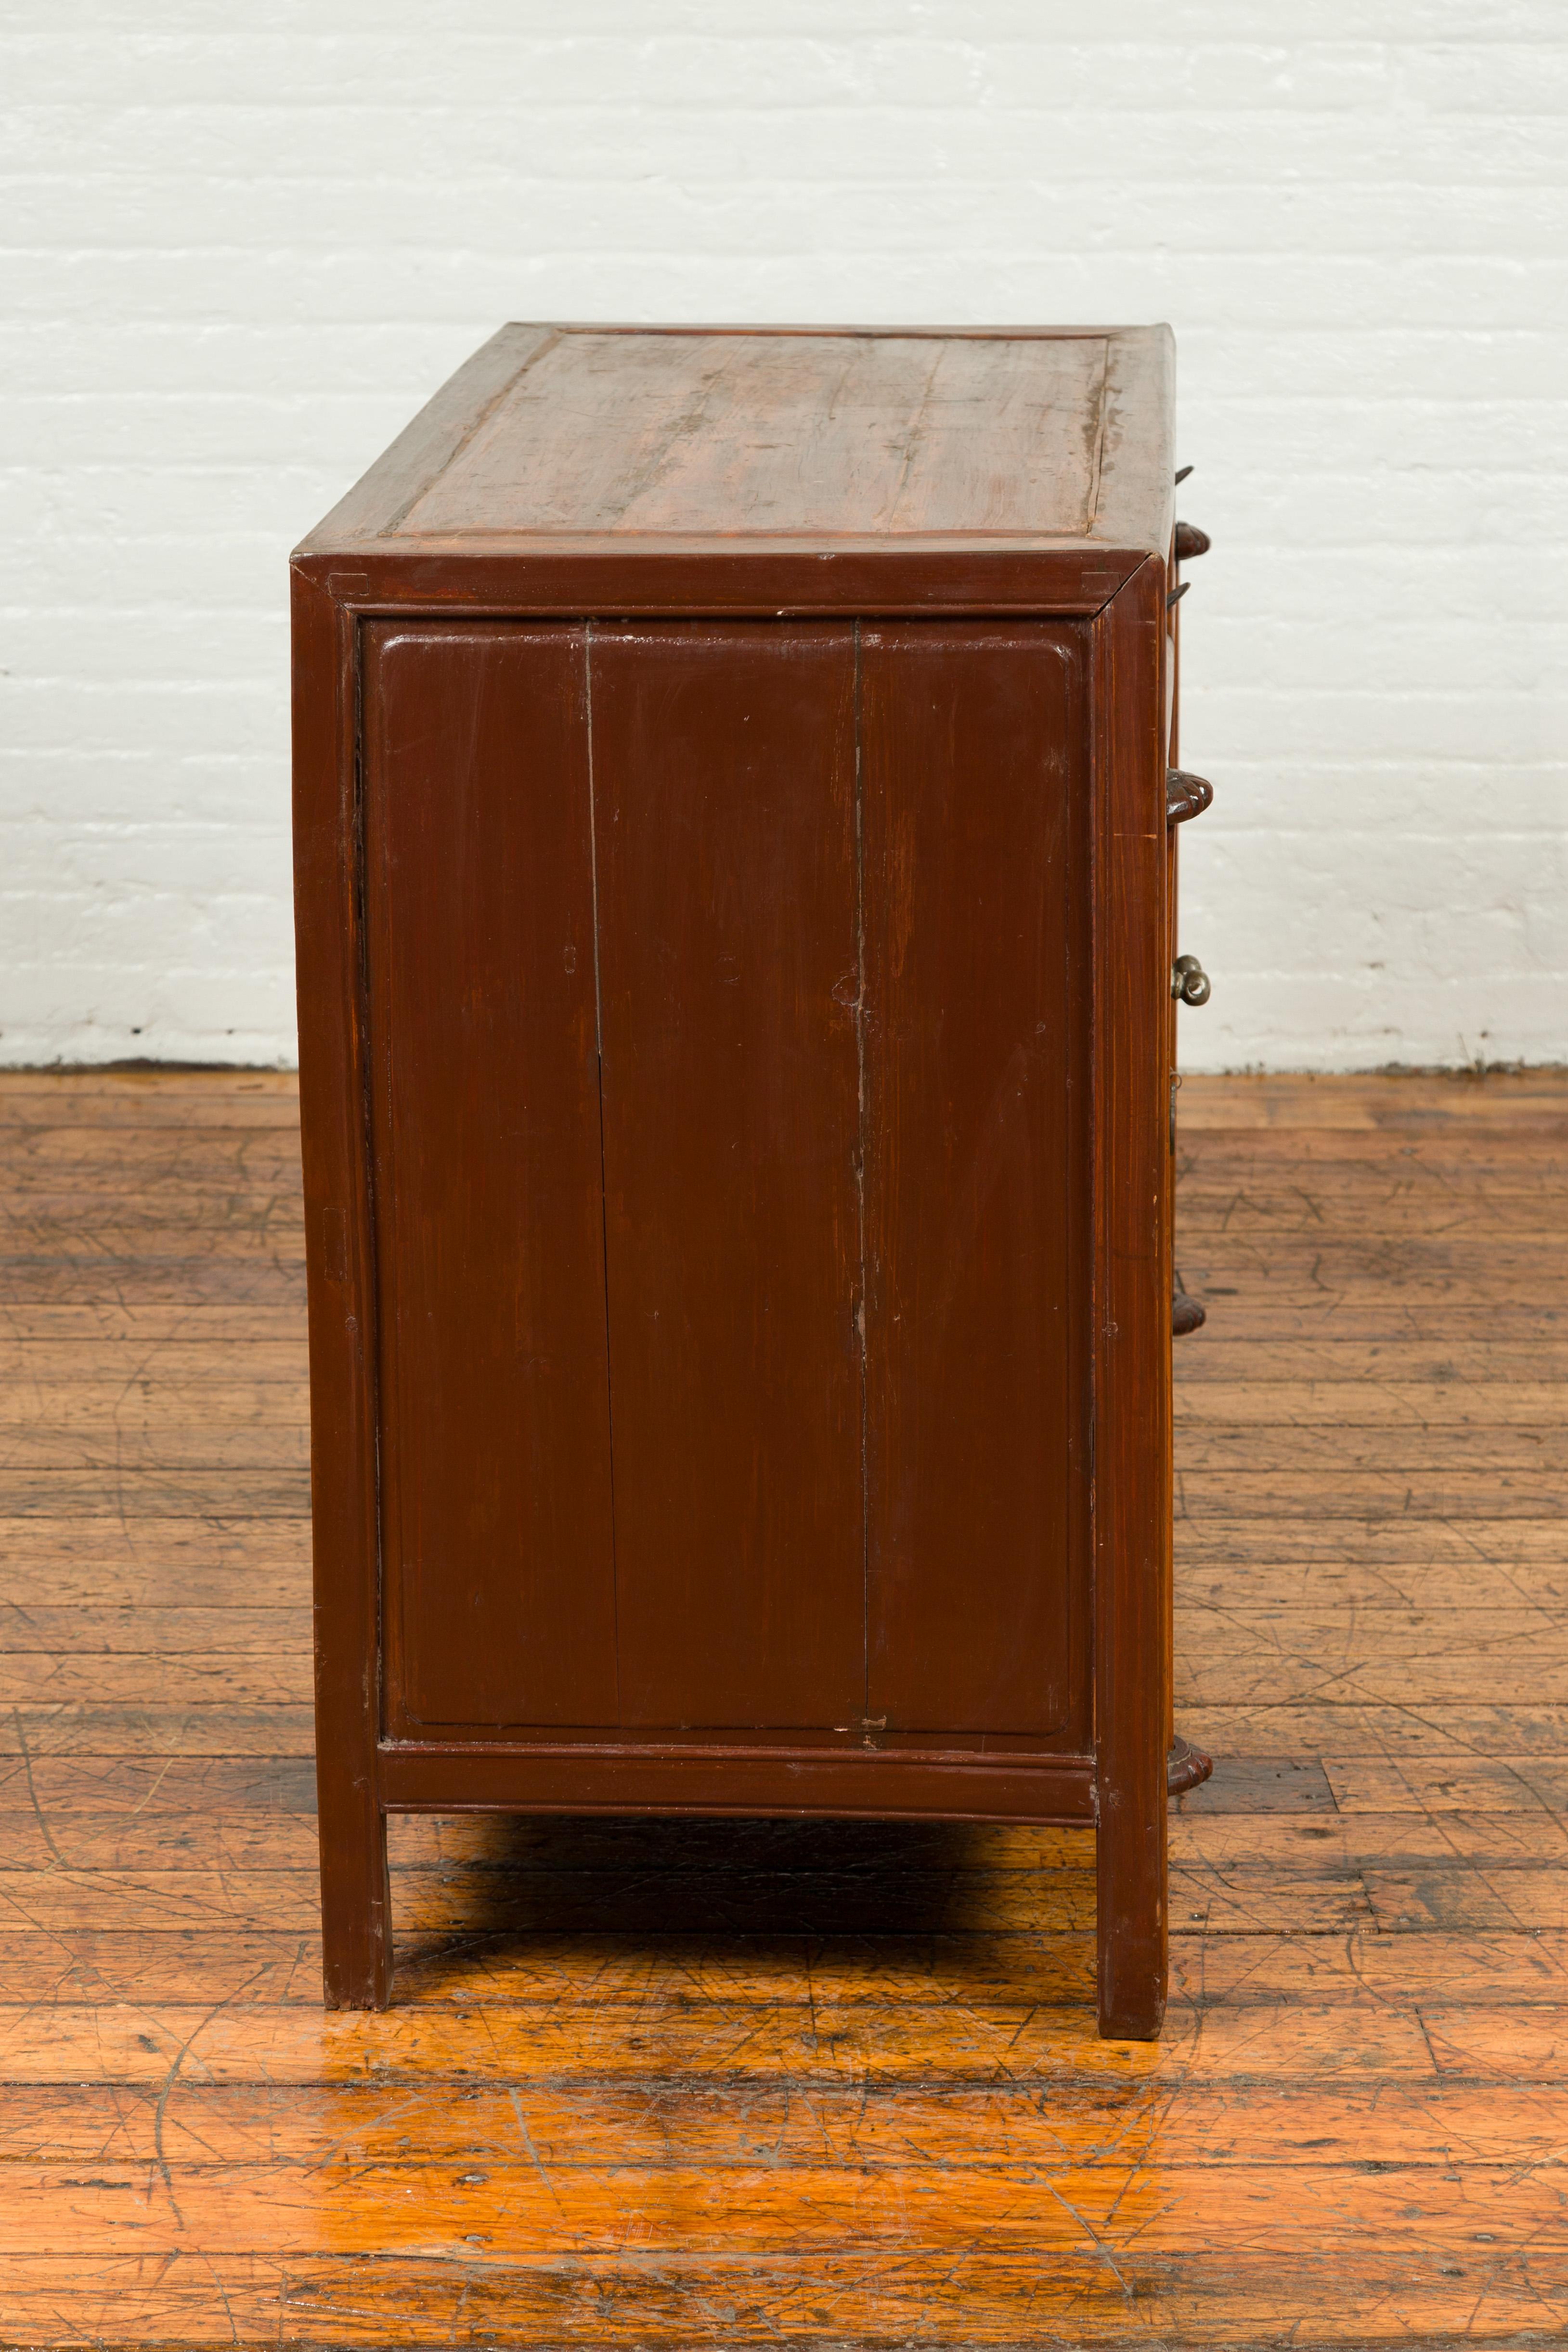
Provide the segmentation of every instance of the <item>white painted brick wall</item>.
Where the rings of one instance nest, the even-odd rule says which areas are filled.
[[[1173,320],[1182,351],[1183,454],[1198,467],[1182,504],[1216,539],[1187,602],[1185,752],[1218,783],[1217,808],[1188,834],[1185,940],[1214,971],[1213,1005],[1183,1020],[1191,1066],[1349,1066],[1568,1055],[1564,620],[1568,5],[1549,0],[37,0],[0,15],[4,79],[5,727],[0,741],[0,1059],[292,1058],[284,594],[286,551],[470,349],[506,317]]]

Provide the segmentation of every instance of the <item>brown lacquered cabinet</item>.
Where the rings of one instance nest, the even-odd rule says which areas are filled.
[[[1173,537],[1173,348],[1166,330],[806,331],[508,327],[464,368],[295,556],[296,829],[300,1036],[311,1326],[319,1797],[328,2000],[381,2006],[391,1983],[384,1819],[396,1810],[859,1814],[1096,1824],[1103,2031],[1150,2037],[1164,2008],[1170,1528]]]

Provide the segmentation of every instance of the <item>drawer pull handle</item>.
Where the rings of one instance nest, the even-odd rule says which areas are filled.
[[[1171,972],[1171,993],[1174,998],[1191,1006],[1200,1007],[1208,1002],[1211,994],[1211,982],[1197,957],[1184,954],[1176,960]]]
[[[1174,543],[1175,555],[1177,562],[1192,560],[1208,551],[1212,543],[1209,536],[1198,527],[1179,520],[1175,524]]]
[[[1166,604],[1167,611],[1173,608],[1187,593],[1191,583],[1187,582],[1184,582],[1166,595]]]
[[[1213,801],[1213,786],[1207,780],[1191,772],[1171,769],[1166,772],[1166,824],[1173,825],[1186,822],[1207,810]]]
[[[1166,1787],[1168,1795],[1183,1794],[1207,1780],[1214,1770],[1211,1756],[1178,1736],[1167,1754],[1166,1768]]]

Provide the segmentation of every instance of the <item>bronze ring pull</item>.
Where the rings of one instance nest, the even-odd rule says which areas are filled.
[[[1177,1735],[1167,1756],[1166,1771],[1167,1792],[1172,1796],[1185,1793],[1210,1778],[1213,1769],[1212,1757]]]
[[[1190,1006],[1200,1007],[1208,1002],[1211,994],[1211,982],[1197,957],[1190,955],[1179,956],[1172,968],[1171,991],[1172,997]]]
[[[1203,1303],[1178,1288],[1172,1292],[1172,1337],[1186,1336],[1204,1327],[1207,1318],[1206,1310]]]
[[[1195,773],[1176,769],[1169,769],[1166,781],[1166,824],[1172,825],[1186,822],[1207,810],[1213,801],[1213,786],[1207,780]]]

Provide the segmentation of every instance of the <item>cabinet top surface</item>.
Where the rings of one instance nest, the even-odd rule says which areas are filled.
[[[555,327],[515,325],[500,331],[451,381],[305,545],[306,554],[379,543],[389,551],[575,548],[625,552],[643,547],[965,548],[1112,548],[1162,553],[1170,531],[1175,347],[1166,327],[930,330]]]

